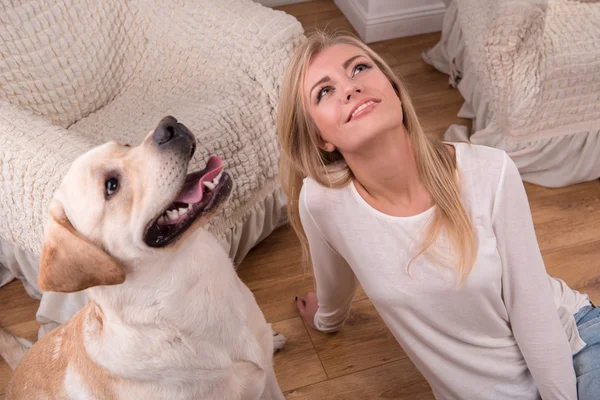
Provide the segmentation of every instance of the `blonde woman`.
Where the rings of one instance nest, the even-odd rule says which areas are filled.
[[[350,36],[330,36],[319,32],[308,37],[293,56],[284,76],[278,113],[278,132],[282,149],[281,180],[289,200],[289,217],[315,270],[316,290],[297,299],[298,310],[309,326],[326,333],[339,330],[347,318],[358,281],[393,334],[431,386],[437,399],[452,399],[577,399],[600,399],[600,313],[585,295],[568,288],[563,281],[548,276],[538,247],[526,194],[516,166],[504,152],[486,147],[435,142],[425,137],[406,89],[384,61],[366,45]]]

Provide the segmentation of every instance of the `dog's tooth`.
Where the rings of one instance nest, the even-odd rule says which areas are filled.
[[[222,171],[212,180],[214,181],[212,181],[214,185],[217,185],[218,184],[223,173],[223,171]]]
[[[167,213],[167,217],[171,220],[177,219],[179,215],[178,211],[176,210],[168,210]]]
[[[215,184],[211,182],[207,181],[204,181],[203,184],[205,186],[210,190],[213,190],[215,188]]]
[[[179,208],[178,211],[180,216],[185,215],[189,210],[189,208]]]
[[[165,223],[166,221],[166,219],[164,215],[162,215],[158,220],[159,223]]]

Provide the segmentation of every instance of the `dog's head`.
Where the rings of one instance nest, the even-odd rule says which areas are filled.
[[[111,142],[91,150],[74,161],[52,201],[41,256],[38,283],[41,291],[74,292],[95,286],[121,284],[125,279],[125,266],[129,261],[141,260],[171,246],[193,230],[203,226],[229,196],[232,188],[232,178],[224,172],[221,159],[212,155],[204,170],[187,175],[188,164],[196,148],[195,138],[186,127],[170,116],[162,119],[155,130],[149,134],[139,146],[132,147]]]

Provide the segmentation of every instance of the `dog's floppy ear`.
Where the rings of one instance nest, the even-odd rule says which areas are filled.
[[[45,238],[41,254],[38,284],[41,291],[61,292],[68,293],[80,291],[94,286],[119,284],[125,282],[125,271],[118,261],[77,232],[69,221],[61,204],[54,200],[51,208],[49,221],[46,227]]]

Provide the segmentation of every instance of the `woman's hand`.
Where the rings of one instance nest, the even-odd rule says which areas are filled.
[[[304,295],[296,298],[296,304],[299,312],[301,316],[305,321],[311,328],[316,330],[314,323],[314,317],[318,309],[318,300],[315,292],[309,292]]]

